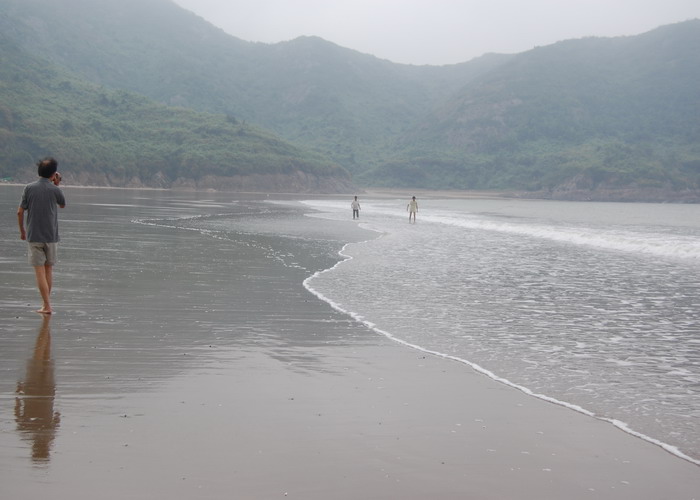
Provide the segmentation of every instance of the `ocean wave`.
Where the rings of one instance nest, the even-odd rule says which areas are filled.
[[[700,466],[700,461],[682,452],[679,448],[636,430],[627,423],[621,420],[600,415],[581,406],[537,392],[523,385],[514,382],[495,373],[468,359],[425,347],[408,341],[388,331],[378,327],[376,323],[372,322],[359,313],[348,309],[312,286],[312,282],[321,275],[332,272],[354,258],[345,252],[348,245],[345,245],[338,254],[343,258],[332,267],[314,273],[303,281],[303,285],[308,291],[319,299],[327,303],[334,309],[345,314],[379,334],[395,342],[412,349],[441,358],[462,363],[497,382],[506,385],[538,399],[562,406],[595,419],[606,422],[631,435],[653,444],[678,457]]]
[[[628,226],[615,227],[611,226],[601,227],[580,225],[568,226],[564,224],[542,223],[528,218],[508,217],[442,210],[419,211],[420,220],[469,230],[478,230],[502,233],[552,241],[564,244],[582,246],[613,251],[624,252],[700,263],[700,239],[698,234],[681,234],[679,230],[675,232],[663,231],[651,232],[646,229],[633,230]],[[400,212],[395,205],[389,206],[383,203],[366,203],[365,212],[378,216],[399,217]],[[316,209],[334,212],[345,208],[345,203],[334,200],[307,200],[305,204]]]

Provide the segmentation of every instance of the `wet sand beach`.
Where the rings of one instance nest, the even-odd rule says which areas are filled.
[[[700,468],[606,423],[537,399],[480,375],[464,364],[428,355],[395,343],[338,312],[303,288],[303,279],[334,264],[342,244],[372,237],[351,222],[346,225],[303,217],[303,209],[261,204],[256,197],[209,194],[67,189],[68,208],[61,214],[62,241],[55,275],[54,316],[46,319],[35,313],[38,295],[14,224],[0,228],[0,495],[5,498],[187,499],[191,498],[408,499],[700,499]],[[236,234],[195,230],[200,216],[214,223],[222,213],[241,227]],[[20,189],[0,186],[1,206],[12,223]]]

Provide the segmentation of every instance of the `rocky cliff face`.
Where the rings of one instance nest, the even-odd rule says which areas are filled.
[[[193,179],[179,178],[173,181],[167,179],[162,173],[147,181],[136,177],[128,178],[121,178],[99,173],[82,172],[77,174],[65,171],[63,175],[65,185],[104,187],[139,188],[195,190],[209,190],[239,192],[331,194],[350,194],[358,192],[358,188],[348,178],[321,176],[316,176],[298,171],[292,174],[259,174],[226,177],[216,176],[205,176],[197,180]],[[498,192],[501,196],[535,199],[546,199],[568,201],[629,202],[664,203],[700,203],[700,189],[675,189],[671,186],[656,187],[628,186],[621,187],[611,184],[602,183],[591,185],[585,182],[572,181],[550,189],[537,191]],[[13,180],[19,183],[27,183],[35,180],[36,176],[27,175]]]
[[[700,190],[675,190],[670,188],[612,187],[599,186],[591,190],[578,189],[568,190],[555,190],[547,192],[535,192],[524,195],[530,198],[538,198],[567,201],[626,202],[661,203],[700,203]]]
[[[84,172],[72,173],[68,171],[62,171],[65,185],[93,186],[98,187],[143,188],[208,190],[243,192],[292,193],[349,194],[358,190],[348,178],[341,177],[319,176],[298,171],[291,174],[255,174],[244,176],[223,177],[219,176],[205,176],[199,179],[181,178],[170,180],[162,173],[156,174],[153,178],[146,180],[135,177],[128,178],[93,172]],[[35,176],[28,175],[14,180],[24,183],[36,180]]]
[[[676,203],[700,203],[700,189],[694,188],[684,188],[680,189],[669,184],[656,186],[645,186],[632,184],[622,185],[614,181],[593,183],[589,177],[580,174],[567,182],[547,190],[519,193],[521,197],[571,201],[629,202]]]

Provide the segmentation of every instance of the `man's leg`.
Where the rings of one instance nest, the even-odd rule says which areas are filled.
[[[50,296],[52,285],[52,266],[48,265],[42,266],[34,266],[36,278],[37,286],[41,295],[43,303],[43,307],[36,312],[46,314],[51,314],[52,312],[50,301]]]
[[[51,295],[52,289],[52,275],[53,265],[48,265],[47,263],[44,267],[49,296]],[[414,218],[415,220],[415,216],[414,214]]]

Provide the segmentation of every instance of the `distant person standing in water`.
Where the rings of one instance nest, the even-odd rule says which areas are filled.
[[[63,192],[58,186],[61,179],[60,175],[57,171],[57,162],[54,158],[48,157],[37,163],[39,179],[25,186],[17,212],[21,240],[26,240],[28,244],[28,256],[30,265],[34,266],[37,286],[42,297],[43,305],[37,312],[44,314],[52,314],[50,296],[53,282],[52,277],[53,266],[56,262],[57,246],[59,241],[58,226],[58,212],[57,207],[64,208],[66,204]],[[24,215],[27,212],[27,222],[25,231]]]
[[[353,215],[353,219],[359,219],[359,216],[360,204],[356,195],[351,203],[351,206]]]
[[[411,216],[413,216],[413,221],[415,224],[416,220],[416,214],[418,210],[418,204],[415,196],[413,196],[411,200],[407,206],[407,210],[409,211],[409,224],[411,221]]]

